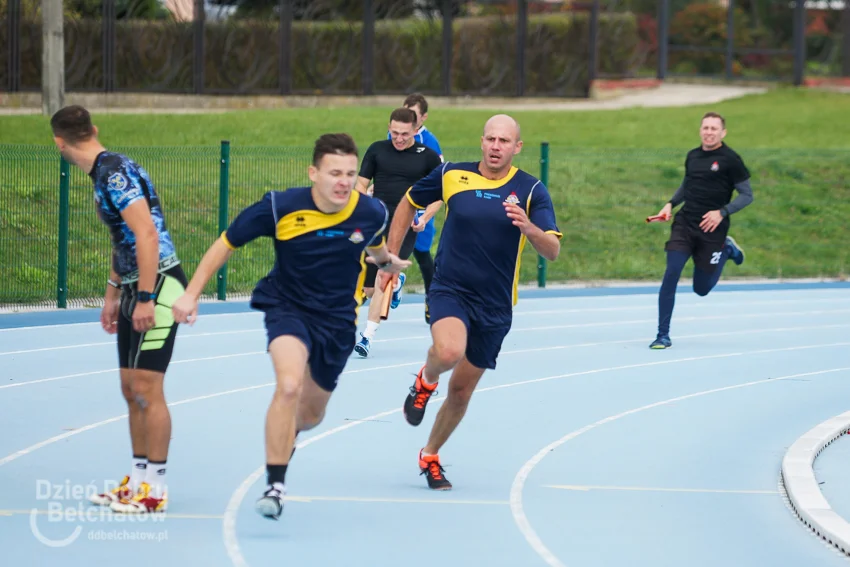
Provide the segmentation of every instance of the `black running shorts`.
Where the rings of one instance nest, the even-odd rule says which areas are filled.
[[[154,288],[156,299],[152,300],[155,304],[155,327],[141,334],[133,329],[132,315],[137,303],[138,283],[122,285],[121,303],[118,321],[118,351],[120,368],[147,370],[164,373],[169,365],[174,347],[178,324],[174,321],[171,308],[173,303],[183,294],[188,283],[181,266],[177,265],[163,273],[158,274]]]
[[[677,215],[671,228],[671,235],[665,246],[665,250],[683,252],[693,256],[694,266],[704,273],[710,274],[714,272],[721,258],[728,230],[728,222],[723,222],[712,232],[705,232],[698,226],[691,225]]]

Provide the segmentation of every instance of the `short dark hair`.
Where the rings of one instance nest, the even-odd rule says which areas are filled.
[[[60,137],[71,144],[75,144],[89,140],[94,136],[94,128],[92,124],[90,113],[83,107],[78,105],[67,106],[57,111],[51,118],[51,127],[55,136]]]
[[[318,167],[323,157],[328,154],[344,155],[352,155],[359,157],[356,144],[350,135],[343,133],[333,133],[331,134],[324,134],[317,139],[314,146],[313,157],[313,165]]]
[[[412,93],[406,97],[403,103],[403,106],[409,108],[414,106],[419,105],[420,110],[423,115],[428,112],[428,104],[425,96],[420,93]]]
[[[416,113],[412,110],[408,108],[396,108],[391,114],[390,119],[391,123],[393,121],[409,124],[415,124],[417,120]]]
[[[707,118],[716,118],[720,119],[723,128],[725,128],[725,121],[724,117],[719,114],[715,112],[706,112],[701,120],[705,120]]]

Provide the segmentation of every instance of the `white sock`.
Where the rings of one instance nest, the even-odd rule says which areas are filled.
[[[429,385],[435,385],[437,382],[437,380],[432,380],[427,374],[425,369],[423,367],[422,374],[422,378],[425,383]]]
[[[364,337],[371,340],[374,336],[379,326],[378,322],[367,321],[367,325],[365,330],[363,334]]]
[[[132,460],[131,474],[129,482],[130,487],[134,493],[145,479],[146,474],[147,458],[145,457],[138,457],[134,456]]]
[[[145,482],[150,485],[151,489],[150,496],[156,498],[162,498],[167,491],[166,478],[166,462],[158,463],[148,461]]]

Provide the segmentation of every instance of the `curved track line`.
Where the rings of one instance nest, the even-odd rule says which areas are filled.
[[[487,387],[475,391],[481,392],[558,379],[626,369],[700,360],[787,351],[850,345],[850,342],[846,342],[772,349],[684,358],[597,369],[528,380],[520,382]],[[53,437],[6,456],[0,459],[0,466],[4,465],[36,450],[72,436],[127,418],[127,414],[122,414]],[[237,393],[274,386],[274,382],[262,384],[214,393],[169,403],[171,407]],[[401,410],[395,409],[344,425],[307,439],[298,445],[298,447],[306,446],[330,434],[339,432],[359,424],[395,413]],[[411,366],[421,364],[421,360],[411,363],[405,363],[345,371],[344,375]],[[540,349],[526,349],[510,353],[534,352]],[[432,402],[441,403],[444,398],[432,398]],[[265,469],[261,467],[260,474]]]
[[[729,386],[721,387],[676,397],[646,405],[604,418],[570,433],[543,448],[523,465],[518,472],[511,487],[509,500],[512,514],[520,531],[534,551],[551,567],[565,567],[563,563],[545,546],[529,522],[524,512],[522,501],[522,493],[526,480],[534,468],[550,453],[563,444],[587,432],[600,426],[643,411],[706,395],[763,384],[803,377],[846,371],[850,371],[850,366],[825,370],[810,372],[765,379]]]
[[[683,362],[766,353],[850,345],[850,342],[811,345],[754,351],[701,356],[609,367],[528,380],[476,389],[475,393],[491,391],[553,380],[635,368],[646,367]],[[248,567],[240,548],[236,534],[236,517],[242,502],[250,489],[264,474],[266,467],[263,465],[250,474],[237,488],[232,495],[225,510],[223,522],[223,533],[224,545],[234,567]],[[302,448],[318,441],[366,422],[402,412],[400,407],[363,418],[359,421],[351,422],[328,430],[298,443],[296,448]],[[445,396],[431,398],[430,405],[439,404],[445,400]]]

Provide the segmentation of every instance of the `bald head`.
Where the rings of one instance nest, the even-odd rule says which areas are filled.
[[[505,175],[512,166],[513,157],[520,152],[523,144],[520,138],[520,127],[516,120],[507,115],[500,114],[491,117],[485,124],[482,139],[482,166],[488,172],[481,171],[488,179],[498,179]]]
[[[510,116],[505,114],[493,115],[485,124],[484,129],[484,135],[486,136],[490,133],[499,136],[508,134],[513,141],[521,141],[521,133],[520,126],[516,120]]]

